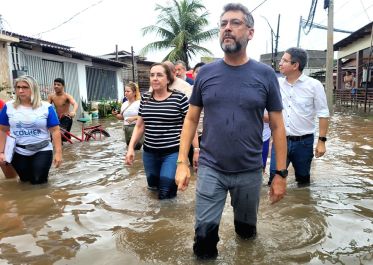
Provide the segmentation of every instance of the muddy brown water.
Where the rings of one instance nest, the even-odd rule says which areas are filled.
[[[0,179],[0,264],[57,264],[115,264],[273,264],[373,264],[373,117],[342,112],[337,112],[332,116],[326,157],[314,160],[312,168],[312,184],[308,187],[298,188],[290,171],[287,195],[284,200],[274,205],[270,205],[267,198],[266,175],[263,182],[258,227],[258,237],[251,241],[242,241],[235,236],[232,211],[228,197],[220,226],[219,256],[217,260],[204,262],[195,259],[192,252],[194,216],[195,178],[191,181],[189,189],[171,201],[158,201],[155,194],[147,191],[144,172],[141,161],[141,152],[137,152],[136,161],[132,167],[124,167],[123,160],[125,147],[120,121],[108,120],[101,121],[111,134],[110,138],[100,142],[77,143],[63,146],[64,162],[60,169],[51,169],[49,184],[40,186],[23,184],[14,179]],[[78,132],[79,128],[75,122],[73,131]]]

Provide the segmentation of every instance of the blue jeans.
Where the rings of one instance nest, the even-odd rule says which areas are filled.
[[[157,153],[153,153],[144,151],[143,154],[143,161],[149,189],[158,189],[159,193],[158,195],[159,199],[169,199],[175,197],[177,194],[177,187],[175,182],[176,164],[178,152],[171,153],[163,155]]]
[[[287,139],[287,154],[286,169],[289,165],[291,162],[294,168],[296,181],[300,184],[306,184],[310,182],[310,172],[311,164],[313,157],[313,151],[314,135],[311,136],[298,141],[295,141]],[[276,165],[276,158],[274,145],[272,145],[271,157],[270,166],[270,177],[268,185],[270,185],[275,175]]]
[[[228,190],[231,196],[231,206],[233,206],[235,231],[239,236],[246,239],[255,237],[256,233],[257,214],[259,205],[261,184],[262,184],[262,168],[253,171],[229,174],[217,171],[207,166],[200,165],[198,169],[198,174],[196,192],[195,227],[195,235],[193,249],[196,256],[200,258],[213,258],[217,256],[217,244],[219,240],[218,232],[220,222],[228,192]]]

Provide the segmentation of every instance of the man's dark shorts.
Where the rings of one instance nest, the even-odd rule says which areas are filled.
[[[60,127],[66,130],[66,131],[70,132],[72,125],[73,121],[71,117],[64,115],[59,119],[60,123]],[[70,135],[66,133],[65,135],[69,140],[71,137]],[[65,140],[62,136],[62,140],[65,141],[67,140]]]

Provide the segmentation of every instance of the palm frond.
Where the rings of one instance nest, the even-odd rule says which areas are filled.
[[[152,25],[142,28],[142,34],[145,35],[152,33],[161,38],[162,40],[147,44],[140,52],[142,56],[149,52],[158,50],[171,49],[171,50],[164,59],[173,61],[178,60],[182,60],[188,63],[192,56],[196,56],[197,53],[212,54],[209,50],[199,45],[201,42],[217,38],[219,30],[216,28],[205,30],[205,28],[209,23],[208,16],[209,14],[200,0],[172,0],[172,4],[166,7],[156,3],[155,11],[159,13],[156,25]]]

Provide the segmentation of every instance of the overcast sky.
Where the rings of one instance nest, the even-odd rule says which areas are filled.
[[[117,43],[120,50],[130,51],[132,45],[136,53],[148,43],[158,39],[155,35],[142,36],[141,29],[146,26],[155,24],[158,13],[154,11],[157,2],[165,6],[171,2],[166,0],[135,0],[131,1],[115,0],[47,0],[1,0],[0,10],[3,20],[3,26],[6,30],[25,35],[39,38],[73,47],[74,50],[92,55],[98,55],[113,52]],[[250,11],[260,5],[253,13],[255,21],[255,31],[254,38],[248,46],[248,53],[250,57],[259,60],[260,54],[271,52],[271,30],[265,18],[276,33],[277,29],[278,14],[281,14],[278,51],[282,51],[297,44],[298,31],[300,16],[307,20],[312,0],[252,0],[248,1],[202,0],[210,14],[210,27],[215,27],[218,23],[222,8],[227,2],[238,2],[246,4]],[[371,22],[373,18],[373,0],[334,0],[334,24],[335,28],[351,31],[355,31]],[[326,30],[314,29],[307,35],[301,32],[300,43],[301,48],[315,50],[326,50]],[[323,9],[324,0],[319,0],[313,22],[327,26],[327,10]],[[222,53],[217,39],[202,45],[214,53],[215,57],[221,57]],[[156,52],[145,55],[150,60],[161,61],[167,52]],[[340,33],[334,33],[334,43],[348,36],[348,34]],[[200,56],[193,59],[192,65],[199,61]]]

